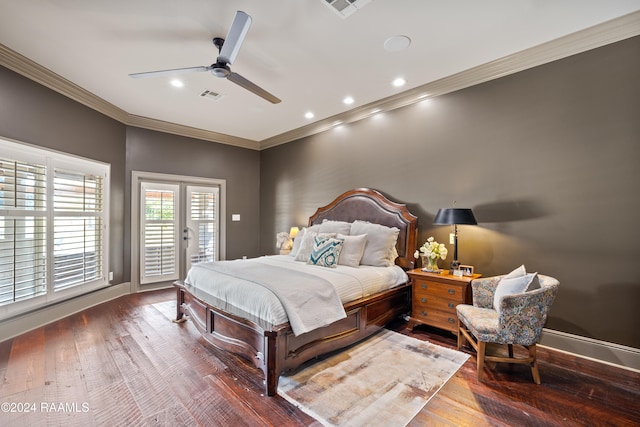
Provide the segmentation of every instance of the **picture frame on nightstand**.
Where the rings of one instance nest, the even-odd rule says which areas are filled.
[[[474,272],[474,266],[470,265],[460,265],[459,268],[462,271],[462,275],[465,276],[473,276]]]

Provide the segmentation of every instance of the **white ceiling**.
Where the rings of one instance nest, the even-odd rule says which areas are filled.
[[[0,44],[122,110],[127,118],[123,121],[148,127],[173,127],[181,134],[192,128],[223,142],[249,146],[266,142],[278,143],[313,132],[341,117],[354,117],[374,105],[397,107],[387,101],[411,102],[407,96],[438,87],[436,82],[537,46],[558,39],[602,23],[640,10],[640,0],[374,0],[344,20],[321,0],[109,0],[0,0]],[[252,15],[253,23],[231,69],[282,99],[281,104],[272,104],[224,79],[219,79],[208,73],[191,73],[180,76],[186,85],[179,89],[170,86],[168,77],[137,79],[128,77],[129,73],[213,64],[218,54],[210,39],[225,36],[237,9]],[[383,48],[384,40],[393,35],[406,35],[413,41],[407,49],[390,53]],[[225,95],[215,102],[198,96],[205,88]],[[409,81],[404,88],[394,88],[390,82],[399,75]],[[341,100],[349,94],[356,102],[348,107]],[[312,110],[316,117],[309,121],[303,115]]]

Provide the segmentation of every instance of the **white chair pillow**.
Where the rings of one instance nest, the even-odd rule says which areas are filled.
[[[530,273],[517,277],[503,277],[498,284],[495,290],[494,297],[494,308],[500,315],[500,307],[501,301],[505,296],[523,293],[536,288],[540,288],[540,286],[537,273]]]

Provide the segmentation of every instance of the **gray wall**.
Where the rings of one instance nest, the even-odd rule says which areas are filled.
[[[438,208],[456,206],[473,208],[480,225],[460,227],[459,259],[486,276],[505,273],[523,263],[530,270],[557,277],[562,284],[546,327],[640,349],[640,278],[636,267],[640,255],[638,214],[639,210],[640,171],[640,36],[630,39],[394,111],[261,152],[261,239],[263,252],[274,253],[275,234],[294,225],[303,226],[316,207],[327,204],[344,191],[361,186],[375,188],[396,201],[406,203],[419,218],[419,243],[432,235],[440,242],[448,243],[450,228],[431,225]]]
[[[126,179],[127,195],[125,206],[126,241],[130,243],[130,191],[132,171],[140,171],[221,179],[225,179],[227,192],[226,207],[226,259],[240,258],[244,255],[251,257],[260,255],[259,236],[259,227],[260,155],[258,151],[236,147],[132,127],[127,127]],[[241,222],[231,222],[231,214],[241,214]],[[130,260],[130,246],[125,248],[125,259]]]
[[[125,196],[124,180],[125,176],[125,129],[124,125],[7,69],[0,66],[0,136],[111,164],[111,190],[109,253],[109,270],[114,272],[114,283],[122,283],[129,274],[128,263],[123,259],[124,237],[124,212],[122,208]]]
[[[259,244],[259,227],[260,155],[258,151],[209,142],[127,126],[0,66],[0,136],[108,163],[111,165],[110,270],[114,272],[114,283],[130,282],[130,226],[131,170],[224,179],[227,183],[227,206],[226,255],[228,259],[261,254]],[[241,213],[241,222],[230,222],[231,213]]]

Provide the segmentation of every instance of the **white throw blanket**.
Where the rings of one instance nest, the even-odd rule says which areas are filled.
[[[302,272],[267,264],[247,262],[237,260],[196,264],[193,268],[201,268],[226,276],[252,282],[268,289],[277,296],[285,310],[293,331],[296,336],[329,324],[346,317],[343,305],[333,285],[328,281],[322,278]]]

